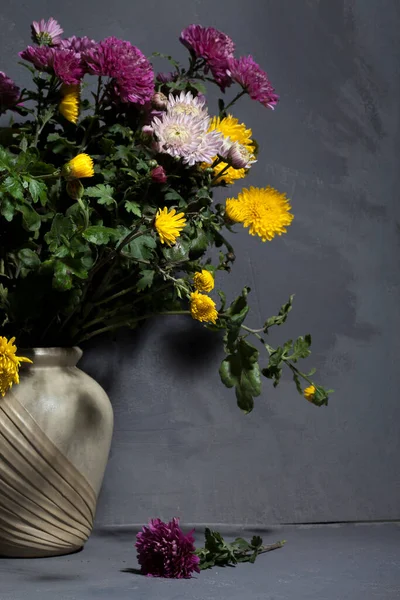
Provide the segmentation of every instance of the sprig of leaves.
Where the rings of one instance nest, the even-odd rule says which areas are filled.
[[[247,562],[254,563],[259,555],[276,549],[282,548],[285,543],[284,539],[275,543],[264,547],[262,538],[254,535],[250,542],[242,538],[237,538],[231,543],[226,542],[219,532],[206,528],[205,531],[205,546],[196,550],[196,554],[200,559],[199,568],[203,570],[217,566],[223,567],[228,566],[234,566],[239,563]]]

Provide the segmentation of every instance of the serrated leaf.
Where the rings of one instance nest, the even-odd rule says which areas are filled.
[[[139,217],[143,216],[142,215],[141,207],[137,202],[131,201],[126,201],[124,206],[125,206],[126,211],[135,215]]]
[[[47,200],[47,187],[45,183],[39,180],[28,177],[23,178],[28,182],[28,187],[30,195],[31,194],[33,202],[36,203],[40,200],[41,205],[45,207]]]
[[[156,248],[157,244],[154,238],[150,235],[143,235],[131,241],[128,245],[123,248],[123,254],[141,260],[148,260],[152,257],[154,248]]]
[[[90,187],[85,190],[86,195],[97,199],[98,204],[108,206],[112,204],[117,204],[113,197],[114,191],[113,187],[107,184],[99,184],[95,186]]]
[[[241,338],[238,343],[235,351],[224,359],[221,364],[219,372],[222,382],[228,387],[235,387],[236,395],[239,407],[247,413],[251,411],[254,405],[253,398],[259,396],[261,392],[260,369],[258,363],[259,352],[255,347],[248,343],[245,339]]]
[[[99,225],[95,225],[87,228],[82,234],[85,239],[90,242],[97,245],[103,245],[108,244],[111,239],[117,239],[119,236],[118,232],[114,229],[107,227]]]
[[[24,189],[22,183],[18,176],[10,175],[2,182],[1,187],[2,190],[8,193],[15,199],[23,201],[24,197]]]
[[[49,247],[51,252],[55,252],[58,247],[64,244],[65,240],[69,240],[75,232],[76,227],[71,217],[59,213],[54,216],[50,231],[45,234],[44,238]]]
[[[139,280],[138,279],[137,287],[138,291],[142,291],[152,285],[155,273],[155,271],[153,270],[145,270],[141,271],[141,276]]]
[[[289,313],[292,309],[294,295],[290,295],[288,302],[281,307],[277,316],[273,316],[268,319],[267,320],[264,325],[264,332],[268,333],[267,332],[269,328],[274,325],[280,326],[286,321]]]
[[[17,210],[22,213],[23,219],[23,224],[25,228],[29,231],[36,231],[40,229],[41,223],[41,217],[31,206],[26,204],[27,205],[21,205],[17,207]]]
[[[11,222],[15,214],[15,207],[13,203],[7,198],[6,197],[2,198],[1,199],[1,194],[0,197],[0,212],[3,217],[9,222]]]

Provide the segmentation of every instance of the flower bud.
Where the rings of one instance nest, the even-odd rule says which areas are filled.
[[[67,194],[74,200],[78,200],[81,199],[84,194],[84,187],[80,181],[79,179],[68,180],[66,187]]]
[[[153,108],[157,110],[166,110],[167,108],[168,103],[168,99],[166,95],[161,92],[156,92],[151,99],[151,103]]]
[[[228,151],[226,161],[235,169],[248,169],[252,164],[256,162],[252,153],[248,151],[245,147],[237,142],[234,142],[230,147]]]
[[[157,183],[162,184],[167,182],[167,178],[166,173],[163,167],[159,165],[154,168],[151,172],[151,177],[153,181],[153,182]]]

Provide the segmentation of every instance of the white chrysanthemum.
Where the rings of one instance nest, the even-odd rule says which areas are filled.
[[[205,100],[198,97],[194,97],[192,93],[182,91],[179,95],[175,96],[172,94],[169,95],[167,106],[167,112],[174,114],[183,114],[200,118],[204,118],[208,117],[208,111],[205,105]]]
[[[167,112],[161,118],[155,117],[152,122],[151,128],[156,140],[157,151],[169,154],[174,157],[178,157],[182,158],[184,163],[193,165],[197,162],[202,162],[210,160],[212,156],[218,153],[221,144],[222,138],[219,132],[208,132],[210,118],[200,118],[184,114],[176,114]]]
[[[257,161],[252,153],[244,146],[238,142],[232,143],[226,156],[225,157],[227,161],[233,168],[238,169],[248,169]]]

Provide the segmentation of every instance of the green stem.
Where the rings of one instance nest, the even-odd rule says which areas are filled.
[[[132,325],[152,317],[160,315],[189,315],[191,311],[185,310],[179,311],[166,311],[154,313],[143,315],[132,320],[130,319],[125,319],[116,323],[104,327],[89,333],[78,339],[76,343],[79,344],[92,338],[98,335],[117,329],[121,327],[126,326],[132,327]]]
[[[227,110],[237,102],[237,100],[247,93],[245,90],[243,90],[237,94],[229,104],[224,107],[224,111],[226,112]]]
[[[228,164],[226,164],[221,171],[217,174],[215,176],[211,181],[211,186],[214,185],[217,180],[226,172],[230,165]]]

